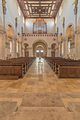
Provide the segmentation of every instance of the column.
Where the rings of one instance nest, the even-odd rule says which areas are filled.
[[[75,18],[75,58],[79,57],[76,55],[78,54],[76,54],[78,49],[77,48],[77,41],[78,37],[77,30],[77,19],[78,7],[78,0],[75,0],[74,10]]]
[[[17,16],[15,19],[15,32],[13,42],[13,55],[15,59],[17,56],[16,51],[16,47],[17,35],[17,28],[18,22],[17,24],[18,20],[17,22]]]
[[[6,48],[5,44],[6,46],[6,38],[7,40],[6,35],[5,22],[6,9],[6,0],[2,0],[2,4],[3,14],[3,43],[2,41],[3,49],[3,53],[2,51],[3,55],[3,59],[6,59],[5,46]]]
[[[5,50],[4,37],[4,32],[2,26],[0,24],[0,59],[5,59],[5,51],[3,50]]]

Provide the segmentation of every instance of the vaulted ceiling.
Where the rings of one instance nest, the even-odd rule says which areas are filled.
[[[56,15],[62,2],[62,0],[18,0],[18,2],[23,13],[25,18],[55,18]]]

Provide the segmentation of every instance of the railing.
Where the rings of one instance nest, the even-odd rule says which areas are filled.
[[[31,34],[29,33],[25,35],[28,37],[34,37],[38,36],[43,37],[53,37],[55,35],[51,33],[49,34]]]

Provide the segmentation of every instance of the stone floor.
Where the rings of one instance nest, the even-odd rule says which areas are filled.
[[[80,79],[58,79],[49,66],[44,60],[39,61],[37,58],[36,60],[30,68],[24,78],[19,80],[10,80],[8,81],[4,80],[0,80],[0,120],[80,120]]]

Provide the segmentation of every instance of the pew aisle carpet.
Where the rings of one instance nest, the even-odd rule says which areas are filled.
[[[23,79],[19,79],[18,81],[14,80],[0,80],[0,120],[80,120],[80,79],[58,79],[56,75],[53,72],[48,64],[42,58],[41,60],[37,59],[36,59],[34,63],[32,65]]]

